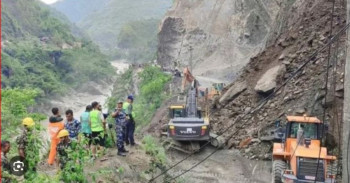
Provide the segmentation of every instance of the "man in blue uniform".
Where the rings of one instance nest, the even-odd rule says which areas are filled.
[[[126,156],[126,153],[129,152],[125,150],[124,143],[125,132],[126,124],[126,114],[123,109],[123,102],[118,102],[117,107],[112,115],[113,118],[115,118],[116,130],[117,141],[118,155],[121,156]]]

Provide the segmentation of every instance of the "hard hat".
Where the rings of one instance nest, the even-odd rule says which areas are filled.
[[[59,138],[67,136],[69,136],[69,132],[65,129],[63,129],[60,131],[59,132],[57,136]]]
[[[31,127],[35,125],[35,123],[33,119],[29,117],[25,118],[24,118],[22,122],[22,125],[27,125],[25,126]]]

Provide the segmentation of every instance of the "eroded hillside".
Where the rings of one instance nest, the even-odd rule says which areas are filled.
[[[159,38],[158,53],[158,63],[166,69],[181,68],[185,66],[192,66],[194,74],[215,78],[225,79],[231,81],[242,67],[245,66],[251,57],[259,52],[264,46],[276,18],[277,13],[280,8],[279,1],[266,1],[262,0],[254,1],[245,1],[241,0],[235,1],[224,0],[208,1],[202,1],[198,0],[192,1],[184,1],[176,0],[173,5],[172,9],[170,9],[163,20],[158,37]],[[192,62],[190,61],[191,53],[192,48]]]

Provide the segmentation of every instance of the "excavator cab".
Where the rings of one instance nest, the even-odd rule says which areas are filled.
[[[287,123],[284,138],[281,143],[273,143],[273,183],[290,183],[301,182],[309,183],[313,182],[322,183],[335,182],[336,166],[332,163],[335,163],[336,157],[327,154],[327,148],[321,146],[321,136],[324,124],[316,117],[298,116],[287,116]]]
[[[185,117],[185,107],[182,105],[172,105],[171,107],[170,105],[169,112],[169,117],[170,119],[182,117]]]

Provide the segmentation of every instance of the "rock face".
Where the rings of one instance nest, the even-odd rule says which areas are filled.
[[[337,62],[330,66],[330,71],[337,70],[329,75],[330,81],[326,86],[325,80],[326,75],[328,50],[319,50],[329,41],[330,27],[330,17],[332,9],[332,1],[324,0],[297,0],[295,1],[282,1],[280,13],[275,23],[273,31],[268,38],[269,42],[264,50],[250,59],[249,63],[243,68],[237,80],[229,86],[221,101],[225,103],[216,109],[211,115],[211,123],[213,131],[217,133],[226,130],[223,135],[228,141],[228,147],[232,146],[236,148],[243,147],[239,144],[247,139],[255,139],[263,136],[270,130],[275,128],[275,121],[280,120],[284,124],[286,115],[301,115],[305,113],[322,119],[326,110],[326,120],[330,128],[329,133],[335,137],[335,141],[339,143],[339,135],[342,124],[341,115],[338,111],[342,111],[343,103],[344,74],[346,38],[346,34],[341,35],[338,43],[331,46],[343,51],[337,53],[335,48],[331,52],[331,60],[338,58]],[[271,159],[271,145],[257,141],[253,141],[240,151],[250,158]],[[346,6],[339,1],[335,1],[336,10],[333,16],[333,32],[337,32],[346,25]],[[266,100],[266,95],[260,95],[272,91],[286,81],[289,82],[271,97]],[[238,94],[234,89],[245,80],[247,88]],[[305,65],[303,70],[295,74],[298,69],[310,59],[315,61]],[[309,57],[316,51],[320,52],[313,58]],[[327,85],[328,90],[327,95],[325,91]],[[231,94],[235,97],[227,97]]]
[[[259,81],[257,83],[254,89],[259,93],[267,93],[271,92],[276,88],[277,84],[277,77],[284,73],[286,70],[286,69],[285,65],[278,65],[266,71]]]
[[[159,41],[157,57],[157,61],[165,70],[172,69],[176,67],[181,68],[187,66],[192,66],[194,75],[199,75],[232,81],[239,70],[246,65],[250,57],[256,54],[264,45],[279,9],[278,1],[255,0],[221,0],[211,1],[195,0],[189,1],[175,0],[172,7],[167,13],[161,24],[158,36]]]
[[[245,82],[236,82],[238,83],[234,83],[224,95],[220,98],[219,103],[223,105],[227,104],[230,101],[234,100],[240,94],[247,89],[247,86]]]

